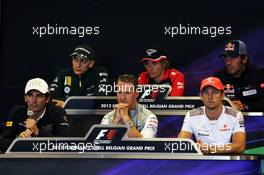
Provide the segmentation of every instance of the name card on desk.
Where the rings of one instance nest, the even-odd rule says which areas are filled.
[[[64,107],[69,115],[79,115],[90,114],[103,115],[112,110],[113,110],[114,106],[117,102],[116,97],[114,96],[108,96],[104,97],[100,96],[94,96],[90,97],[84,96],[72,96],[67,99]],[[190,97],[168,97],[164,99],[161,101],[143,101],[139,103],[142,104],[148,109],[149,109],[158,115],[175,115],[173,114],[185,115],[187,111],[191,110],[191,109],[199,107],[203,105],[201,99],[200,101],[200,97],[188,96]],[[228,106],[230,101],[230,100],[226,98],[224,99],[227,103]]]
[[[138,98],[138,102],[144,105],[147,109],[159,111],[160,110],[167,111],[175,111],[176,110],[185,112],[194,108],[200,107],[204,105],[198,96],[188,96],[174,97],[168,96],[171,90],[171,85],[145,85],[137,87],[137,91],[140,90]],[[69,114],[73,114],[75,110],[83,110],[83,113],[94,113],[99,114],[97,113],[103,112],[103,114],[112,110],[114,106],[117,102],[116,96],[73,96],[68,98],[65,102],[65,106],[64,107]],[[231,102],[228,98],[224,98],[225,105],[231,106]]]

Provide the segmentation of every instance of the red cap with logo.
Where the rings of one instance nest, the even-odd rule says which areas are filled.
[[[213,77],[210,77],[203,79],[201,83],[200,90],[201,91],[202,91],[204,87],[209,86],[211,86],[219,90],[224,90],[224,86],[219,78]]]

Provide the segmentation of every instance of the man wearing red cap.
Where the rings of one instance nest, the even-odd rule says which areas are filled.
[[[166,84],[171,85],[172,90],[171,91],[170,96],[182,96],[184,92],[184,75],[179,71],[175,69],[169,69],[169,63],[168,59],[166,55],[162,50],[156,48],[152,48],[147,50],[145,55],[142,59],[141,61],[146,69],[146,71],[142,72],[139,77],[138,79],[138,83],[143,85],[146,84]]]
[[[222,101],[224,97],[224,86],[219,78],[213,77],[209,77],[201,81],[200,92],[200,97],[203,102],[204,106],[194,109],[188,112],[185,117],[181,131],[178,138],[191,138],[194,136],[201,150],[205,154],[213,154],[234,153],[238,154],[243,153],[245,147],[245,143],[246,137],[243,116],[241,112],[233,108],[223,105]]]

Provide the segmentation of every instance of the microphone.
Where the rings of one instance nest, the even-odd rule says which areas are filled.
[[[32,119],[36,121],[36,119],[34,115],[34,111],[30,110],[28,110],[27,113],[27,119]],[[32,128],[26,128],[26,130],[30,130],[31,132],[30,136],[32,134],[33,134],[34,129]],[[26,127],[25,124],[24,126]]]
[[[32,110],[28,110],[27,113],[28,120],[29,119],[35,119],[34,116],[34,112]]]

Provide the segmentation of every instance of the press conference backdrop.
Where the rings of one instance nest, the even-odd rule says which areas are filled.
[[[119,75],[123,73],[131,73],[138,75],[143,69],[139,61],[146,48],[153,47],[163,48],[170,58],[171,65],[184,73],[186,77],[186,88],[185,95],[197,95],[199,82],[201,78],[209,75],[216,69],[223,66],[223,61],[217,56],[223,51],[224,43],[229,39],[241,39],[247,43],[251,62],[262,67],[264,30],[263,17],[264,2],[256,0],[248,1],[244,0],[200,1],[149,1],[129,0],[125,1],[117,0],[108,1],[104,0],[90,0],[64,1],[60,0],[46,1],[34,1],[2,0],[1,7],[1,40],[0,61],[1,65],[0,96],[0,118],[6,117],[11,108],[15,104],[23,103],[23,89],[27,80],[34,77],[41,77],[50,82],[59,70],[70,66],[70,55],[75,47],[80,44],[87,44],[94,48],[96,55],[96,64],[105,67],[109,70],[111,79],[115,79]]]
[[[123,0],[77,0],[73,1],[51,0],[28,1],[10,0],[0,0],[0,7],[0,64],[1,68],[0,91],[0,120],[5,118],[13,105],[23,103],[23,92],[26,81],[34,77],[41,77],[50,82],[60,69],[68,67],[71,62],[69,56],[77,45],[82,44],[90,45],[96,51],[96,64],[105,67],[109,70],[111,79],[115,79],[121,73],[131,73],[138,75],[143,69],[139,61],[145,49],[151,47],[158,47],[163,48],[170,58],[171,65],[184,73],[186,78],[186,88],[185,95],[197,95],[200,80],[204,77],[209,75],[216,69],[223,66],[223,61],[217,56],[223,51],[224,43],[230,39],[240,39],[247,43],[251,63],[263,66],[262,60],[264,53],[263,45],[264,35],[263,9],[264,1],[253,0],[189,1],[169,1],[159,0],[155,1]],[[167,163],[171,168],[176,164],[182,164],[183,162],[154,161],[150,162],[128,160],[124,162],[109,160],[110,166],[101,174],[119,171],[130,171],[139,165],[149,168],[145,173],[157,172],[158,175]],[[28,162],[37,162],[35,167],[43,169],[42,158],[38,162],[32,159],[22,159],[28,166]],[[57,168],[58,163],[55,159],[50,161],[49,168],[44,170],[48,172]],[[10,171],[14,170],[8,166],[12,160],[1,159],[1,165]],[[232,167],[246,168],[241,162],[233,162],[239,164]],[[230,172],[228,168],[221,166],[216,168]],[[18,170],[26,169],[23,162]],[[72,160],[65,159],[65,161],[72,165]],[[194,171],[198,172],[202,166],[198,166]],[[98,160],[94,165],[100,164],[103,160]],[[80,165],[81,161],[77,161],[76,166]],[[182,168],[193,166],[189,164]],[[135,165],[131,169],[129,165]],[[151,167],[157,167],[154,171]],[[248,168],[258,170],[259,168]],[[171,117],[170,121],[176,117]],[[216,162],[212,162],[213,167]],[[172,169],[171,173],[176,172]],[[209,162],[206,163],[210,167]]]

